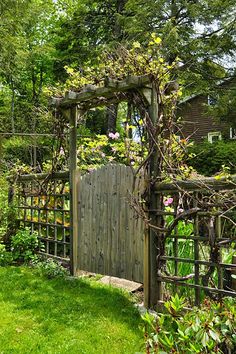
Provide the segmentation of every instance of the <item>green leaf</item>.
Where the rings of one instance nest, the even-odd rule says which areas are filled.
[[[210,329],[209,332],[210,337],[215,341],[220,342],[220,338],[218,333]]]
[[[207,333],[205,332],[204,332],[202,337],[201,342],[204,347],[206,347],[209,341],[209,337]]]

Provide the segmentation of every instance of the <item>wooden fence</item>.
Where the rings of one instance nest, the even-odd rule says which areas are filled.
[[[52,175],[45,174],[25,175],[18,177],[15,189],[15,199],[18,211],[18,219],[20,224],[30,228],[32,232],[37,232],[41,245],[40,253],[49,257],[56,258],[64,262],[70,263],[70,199],[69,176],[69,172],[60,172]]]
[[[19,217],[22,223],[38,233],[38,237],[44,245],[44,254],[75,264],[75,269],[120,277],[144,283],[146,305],[148,305],[148,296],[155,291],[150,285],[151,273],[155,275],[155,280],[158,284],[157,302],[161,303],[176,292],[188,297],[190,303],[199,304],[206,295],[215,298],[226,296],[236,296],[235,287],[236,227],[236,178],[215,180],[215,178],[192,181],[177,181],[173,183],[157,183],[154,189],[156,203],[150,212],[156,217],[149,220],[154,223],[155,243],[152,247],[156,252],[154,273],[150,256],[150,245],[148,233],[145,229],[143,221],[130,206],[130,199],[140,201],[144,188],[144,180],[142,175],[134,178],[131,168],[121,165],[111,164],[100,168],[81,177],[76,171],[69,177],[69,173],[59,173],[52,175],[35,175],[21,176],[18,180],[16,191]]]
[[[131,207],[129,200],[132,194],[137,198],[141,197],[143,182],[141,175],[134,181],[133,173],[129,167],[122,165],[107,165],[81,177],[79,192],[79,221],[78,254],[78,268],[92,272],[101,274],[105,274],[128,279],[140,282],[143,282],[143,252],[144,224]]]

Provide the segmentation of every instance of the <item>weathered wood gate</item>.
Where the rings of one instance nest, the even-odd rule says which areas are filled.
[[[132,193],[138,197],[142,190],[142,183],[143,179],[139,177],[134,180],[134,176],[131,169],[125,165],[111,164],[98,169],[81,177],[79,189],[78,228],[78,269],[84,270],[101,274],[105,274],[136,281],[143,282],[143,251],[144,223],[135,213],[131,207],[129,200]]]

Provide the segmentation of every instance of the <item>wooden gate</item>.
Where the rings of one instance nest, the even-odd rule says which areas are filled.
[[[143,253],[144,223],[135,213],[131,207],[129,200],[131,193],[136,195],[137,198],[141,196],[142,184],[142,177],[136,178],[134,183],[134,177],[131,169],[127,166],[114,164],[105,166],[85,175],[81,178],[79,190],[78,226],[78,269],[96,273],[110,275],[140,282],[143,282]],[[133,191],[133,183],[136,186]]]

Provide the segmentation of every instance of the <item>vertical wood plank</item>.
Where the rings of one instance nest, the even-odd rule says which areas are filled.
[[[124,225],[124,219],[127,212],[127,184],[125,179],[124,181],[124,177],[126,177],[125,170],[122,165],[118,165],[117,168],[117,207],[118,205],[117,212],[117,221],[118,219],[117,228],[117,242],[119,246],[120,254],[118,262],[119,262],[120,274],[120,278],[126,278],[130,267],[127,263],[127,245],[126,241],[129,236],[127,230]]]

